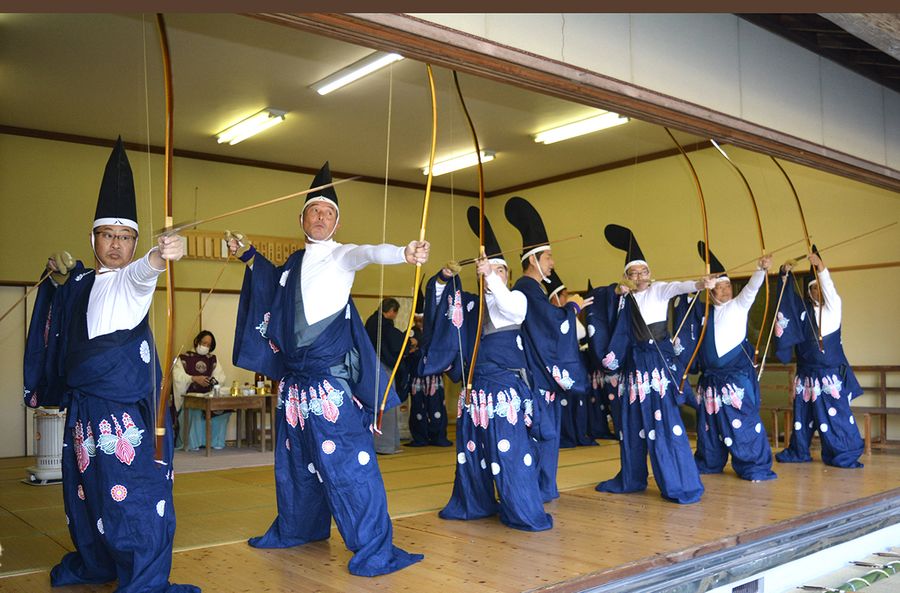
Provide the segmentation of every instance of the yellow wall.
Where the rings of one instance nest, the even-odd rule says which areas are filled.
[[[674,157],[519,192],[541,212],[551,239],[583,233],[582,239],[562,243],[553,249],[559,274],[572,290],[584,290],[589,277],[596,286],[619,278],[625,256],[608,245],[601,234],[606,223],[618,223],[633,228],[656,277],[701,275],[703,268],[694,244],[702,235],[698,201],[689,172],[681,157]],[[89,233],[101,176],[109,149],[0,134],[0,187],[5,215],[0,218],[0,234],[5,240],[5,252],[0,263],[0,281],[36,281],[50,252],[64,248],[80,259],[91,260]],[[820,248],[900,218],[900,195],[787,163],[786,167],[799,193],[811,233]],[[900,268],[838,273],[834,279],[844,304],[844,346],[852,364],[900,364],[900,343],[893,328],[900,327]],[[174,160],[175,221],[207,216],[308,188],[311,176],[186,159]],[[713,149],[691,153],[707,200],[711,248],[727,267],[758,255],[758,241],[751,206],[738,177]],[[741,166],[756,194],[769,251],[802,238],[801,223],[788,186],[769,158],[727,146],[730,156]],[[477,202],[471,198],[434,193],[432,199],[427,235],[433,246],[431,262],[423,268],[426,279],[450,258],[461,259],[476,254],[477,243],[465,220],[465,209]],[[342,242],[375,243],[382,241],[383,186],[353,182],[337,188],[343,224],[336,237]],[[151,156],[153,207],[149,207],[148,157],[142,153],[129,153],[137,187],[141,238],[138,252],[147,252],[151,230],[162,225],[162,157]],[[293,236],[298,232],[299,199],[212,223],[207,229],[237,229],[249,234]],[[827,265],[840,266],[897,260],[900,253],[900,230],[896,227],[823,254]],[[386,242],[404,243],[418,236],[423,192],[392,188],[388,189]],[[375,266],[358,273],[353,293],[407,296],[415,270],[409,266],[385,267],[383,292],[380,288],[380,270]],[[176,265],[176,284],[182,288],[209,289],[221,267],[218,262],[186,261]],[[193,324],[200,302],[198,291],[178,294],[176,346],[189,342],[197,330]],[[488,199],[487,212],[504,250],[521,247],[520,237],[502,213],[507,196]],[[21,392],[19,360],[4,360],[3,398],[16,401]],[[239,289],[243,266],[232,263],[216,289]],[[156,336],[164,335],[164,299],[157,299],[153,319]],[[377,298],[360,299],[360,312],[365,319],[377,305]],[[778,253],[776,262],[804,252],[802,244]],[[471,266],[462,275],[468,289],[474,286]],[[519,275],[516,252],[511,254],[514,278]]]

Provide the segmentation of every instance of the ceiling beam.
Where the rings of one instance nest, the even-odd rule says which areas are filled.
[[[526,52],[403,14],[280,13],[248,15],[252,17],[378,49],[396,51],[410,58],[583,104],[608,110],[704,137],[710,137],[752,150],[900,193],[900,172],[891,168],[685,101],[551,59]]]

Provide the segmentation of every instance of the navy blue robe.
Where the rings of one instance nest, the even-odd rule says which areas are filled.
[[[424,558],[419,554],[410,554],[392,544],[392,530],[383,482],[377,463],[371,428],[387,378],[352,301],[348,302],[311,344],[299,348],[294,345],[295,302],[303,254],[303,250],[294,253],[283,266],[276,267],[257,253],[251,269],[245,271],[238,314],[233,360],[236,366],[280,378],[278,412],[276,420],[275,472],[278,515],[265,535],[249,539],[252,546],[263,548],[284,548],[329,538],[332,515],[347,547],[355,554],[348,563],[351,574],[373,576],[397,571]],[[392,387],[387,408],[400,404]],[[376,375],[381,389],[375,389]]]
[[[512,288],[524,294],[528,302],[528,309],[521,333],[526,346],[525,353],[529,368],[534,377],[535,409],[535,420],[530,435],[537,441],[539,480],[544,503],[559,497],[556,479],[558,465],[561,429],[561,407],[564,400],[567,406],[578,398],[569,395],[587,393],[588,383],[587,371],[578,344],[574,307],[559,308],[550,303],[539,282],[523,275]]]
[[[643,321],[633,298],[624,298],[609,342],[608,351],[601,361],[604,369],[611,372],[620,371],[623,378],[618,382],[617,407],[613,413],[619,431],[621,470],[614,478],[600,483],[595,489],[602,492],[623,493],[646,490],[648,475],[646,461],[648,452],[656,481],[664,499],[684,504],[699,502],[704,490],[692,453],[678,406],[694,393],[686,381],[682,393],[677,392],[684,368],[676,356],[670,340],[639,339],[634,335],[633,326]]]
[[[695,397],[697,415],[697,448],[694,456],[701,474],[721,473],[730,455],[733,469],[741,478],[753,481],[771,480],[778,476],[771,470],[772,456],[766,432],[760,418],[761,394],[751,355],[753,348],[746,339],[723,356],[718,355],[715,343],[715,316],[711,308],[705,337],[698,353],[699,366],[701,373]],[[698,303],[691,313],[701,321],[703,312]]]
[[[785,289],[780,310],[776,312],[775,341],[777,357],[784,363],[790,362],[792,350],[796,352],[797,369],[792,396],[794,425],[788,448],[775,455],[779,462],[811,462],[809,447],[814,432],[818,431],[822,447],[822,461],[829,465],[846,468],[864,467],[858,460],[865,448],[850,406],[851,399],[864,393],[844,353],[841,341],[841,329],[823,336],[824,353],[819,350],[816,317],[811,306],[807,307],[791,285]]]
[[[483,336],[475,366],[471,403],[466,407],[464,393],[460,395],[457,408],[456,439],[457,460],[452,497],[438,515],[445,519],[470,520],[499,514],[501,522],[510,527],[528,531],[540,531],[552,528],[552,517],[544,512],[534,449],[527,428],[533,421],[533,401],[520,332],[512,328]],[[477,310],[478,296],[463,292],[458,277],[451,279],[438,302],[434,302],[437,275],[429,281],[425,298],[435,307],[425,306],[426,328],[431,327],[433,331],[423,356],[422,372],[427,375],[451,367],[451,374],[468,368],[477,328]],[[463,362],[454,362],[460,359],[460,344],[463,348]],[[499,496],[499,504],[495,493],[495,485]]]
[[[588,434],[593,438],[618,440],[618,421],[613,412],[614,405],[618,410],[617,401],[618,384],[621,378],[620,372],[606,371],[600,362],[609,350],[609,342],[617,319],[620,299],[615,293],[616,283],[606,286],[594,288],[590,295],[595,301],[585,309],[585,319],[588,343],[588,370],[591,383],[588,402]],[[610,422],[614,427],[610,430]]]
[[[428,375],[421,374],[422,353],[427,350],[433,329],[424,326],[422,331],[415,331],[419,349],[409,355],[409,366],[411,374],[409,427],[412,441],[407,445],[416,447],[432,445],[444,447],[454,445],[447,437],[448,421],[442,372]],[[425,303],[422,303],[424,312]],[[433,302],[431,308],[436,306]]]
[[[161,375],[147,316],[133,330],[122,330],[88,339],[86,313],[95,273],[78,262],[64,285],[58,288],[49,283],[40,286],[28,334],[25,361],[25,403],[30,406],[57,405],[67,410],[62,462],[64,507],[70,535],[76,548],[51,570],[51,585],[57,586],[118,581],[117,591],[124,593],[148,592],[187,593],[200,591],[196,586],[169,584],[175,521],[172,493],[173,432],[167,415],[162,463],[154,461],[155,390],[159,388]]]

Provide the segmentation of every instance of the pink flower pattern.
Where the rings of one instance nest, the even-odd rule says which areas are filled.
[[[84,435],[82,421],[77,419],[73,431],[73,436],[76,460],[79,471],[83,474],[90,464],[90,458],[95,456],[96,452],[96,447],[89,422],[87,425],[87,439]]]
[[[130,466],[136,455],[135,447],[140,446],[144,430],[137,428],[128,413],[124,413],[122,419],[125,429],[123,430],[115,414],[111,415],[115,429],[114,434],[110,423],[105,419],[99,423],[100,432],[97,445],[105,454],[114,455],[122,462]]]

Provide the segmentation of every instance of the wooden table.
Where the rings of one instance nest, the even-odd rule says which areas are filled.
[[[260,433],[261,451],[266,451],[266,412],[268,407],[273,446],[274,450],[274,438],[276,394],[241,396],[209,396],[202,394],[185,394],[183,402],[183,406],[185,410],[194,409],[205,410],[206,432],[206,456],[210,456],[211,446],[211,426],[212,412],[222,410],[236,410],[240,413],[244,410],[251,409],[260,411]],[[236,446],[240,447],[242,423],[239,418],[236,424]],[[190,424],[190,414],[184,413],[184,434],[189,436]],[[187,449],[187,438],[185,438],[183,449]]]

